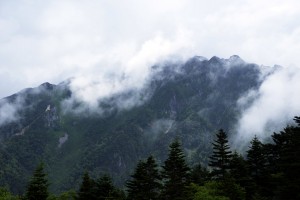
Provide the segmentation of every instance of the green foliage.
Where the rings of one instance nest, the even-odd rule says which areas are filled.
[[[240,185],[245,186],[249,180],[250,177],[249,176],[248,166],[246,160],[239,154],[235,151],[232,156],[231,160],[230,161],[230,176],[236,180]]]
[[[153,156],[149,156],[147,160],[148,161],[139,161],[136,168],[131,180],[130,180],[126,183],[128,194],[128,199],[133,200],[141,200],[152,199],[154,200],[159,198],[159,197],[161,186],[160,180],[161,178],[159,174],[158,167],[155,161]]]
[[[222,129],[216,134],[217,138],[212,144],[213,146],[213,153],[211,157],[210,156],[210,161],[209,166],[213,167],[212,175],[217,179],[224,179],[230,167],[230,160],[232,155],[231,154],[230,148],[228,142],[227,135]]]
[[[266,166],[266,158],[264,154],[263,144],[259,141],[257,137],[255,136],[253,140],[249,143],[251,143],[250,149],[247,152],[247,159],[249,167],[250,172],[251,174],[254,178],[256,182],[259,182],[264,174]]]
[[[113,185],[111,177],[110,177],[107,175],[103,175],[103,176],[97,179],[93,188],[93,195],[96,200],[100,200],[113,199],[117,200],[118,199],[122,199],[126,198],[123,196],[125,196],[122,191],[118,189]]]
[[[123,192],[115,187],[112,183],[112,181],[110,177],[106,175],[104,175],[96,180],[90,178],[88,171],[83,174],[81,185],[77,194],[77,200],[104,200],[109,199],[120,200],[125,199],[125,196]]]
[[[204,185],[205,183],[205,182],[209,181],[211,177],[210,178],[210,174],[209,171],[200,164],[198,164],[192,168],[191,173],[191,182],[192,182],[199,185]]]
[[[3,187],[0,187],[0,200],[16,200],[20,199],[16,196],[15,196],[12,194],[10,192],[7,188]]]
[[[44,171],[44,164],[42,163],[40,163],[34,172],[34,173],[28,184],[26,192],[25,197],[26,200],[46,200],[49,195],[48,190],[48,182],[46,173]]]
[[[254,182],[253,181],[249,172],[249,169],[247,161],[239,154],[235,151],[232,156],[231,160],[230,161],[230,175],[229,177],[233,179],[235,183],[239,185],[244,188],[245,188],[246,196],[247,199],[251,199],[250,198],[253,194],[255,186]]]
[[[77,200],[77,193],[73,190],[68,191],[64,192],[59,195],[56,195],[52,194],[46,199],[49,200]]]
[[[279,170],[280,178],[275,180],[279,181],[277,185],[278,186],[279,194],[280,198],[289,200],[292,199],[300,199],[300,176],[299,172],[300,166],[300,118],[295,116],[295,121],[298,126],[294,127],[288,127],[283,130],[280,134],[282,139],[280,143],[276,141],[275,145],[280,145]]]
[[[190,179],[189,175],[190,170],[187,164],[186,163],[184,154],[181,148],[181,143],[177,140],[176,140],[170,144],[168,159],[164,162],[163,170],[162,173],[164,185],[162,193],[162,199],[169,199],[178,200],[185,199],[186,192],[186,188],[189,184],[190,183]]]
[[[83,175],[82,180],[82,184],[81,182],[80,188],[78,192],[78,200],[85,200],[94,199],[93,192],[93,190],[95,183],[93,179],[91,179],[88,172],[85,172]]]
[[[235,180],[229,176],[228,177],[224,177],[226,178],[220,182],[220,188],[219,188],[221,192],[224,196],[226,196],[230,198],[230,200],[243,200],[246,198],[246,194],[245,189],[235,182]]]
[[[216,181],[211,181],[204,184],[206,185],[200,186],[193,183],[189,186],[189,189],[191,197],[192,200],[230,200],[228,197],[221,195],[220,190],[220,183]]]

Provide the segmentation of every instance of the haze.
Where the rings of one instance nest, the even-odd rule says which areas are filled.
[[[237,54],[248,62],[271,66],[278,64],[286,67],[291,66],[299,66],[300,36],[300,2],[296,0],[280,1],[276,0],[264,1],[253,0],[241,1],[236,0],[230,1],[219,0],[215,1],[187,0],[163,0],[158,2],[146,0],[141,1],[137,0],[122,1],[110,0],[91,0],[87,1],[71,0],[53,0],[49,1],[35,0],[0,0],[0,97],[4,97],[14,93],[26,87],[34,87],[44,82],[58,83],[70,77],[88,77],[99,80],[100,78],[123,74],[129,77],[133,76],[134,82],[138,82],[147,77],[147,70],[152,64],[164,59],[173,58],[183,59],[196,55],[200,55],[209,58],[215,55],[221,57],[227,58],[232,55]]]

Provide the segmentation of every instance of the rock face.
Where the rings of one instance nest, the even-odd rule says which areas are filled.
[[[67,142],[69,135],[66,133],[65,132],[64,136],[59,138],[59,141],[58,148],[61,148],[64,143]]]
[[[160,163],[164,161],[169,143],[176,137],[181,139],[190,163],[201,162],[205,164],[211,151],[211,142],[216,130],[222,128],[230,134],[234,134],[233,128],[240,114],[237,101],[250,90],[255,90],[260,86],[262,79],[260,68],[256,65],[246,63],[237,56],[233,56],[228,59],[195,57],[180,65],[179,69],[167,63],[163,70],[153,76],[149,84],[149,97],[144,103],[126,110],[119,110],[109,103],[130,93],[110,97],[107,102],[100,102],[103,107],[110,108],[106,115],[89,114],[77,114],[64,111],[63,102],[72,96],[72,92],[68,87],[69,81],[58,85],[45,83],[37,88],[24,90],[3,100],[13,105],[22,102],[15,113],[16,118],[0,127],[1,146],[0,151],[0,162],[4,165],[0,170],[0,184],[7,184],[12,186],[14,192],[22,192],[29,176],[40,160],[44,160],[49,168],[49,175],[52,191],[56,192],[72,188],[79,183],[84,170],[89,170],[92,176],[96,176],[102,173],[110,173],[118,184],[122,185],[135,166],[138,160],[153,154]]]

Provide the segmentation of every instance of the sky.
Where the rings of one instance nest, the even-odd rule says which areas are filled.
[[[300,67],[300,1],[296,0],[232,0],[228,1],[224,0],[207,1],[201,0],[162,0],[158,1],[148,0],[91,0],[87,1],[77,0],[0,0],[0,98],[10,95],[25,88],[37,86],[45,82],[57,84],[71,77],[78,77],[73,85],[74,89],[80,85],[88,85],[92,82],[98,81],[102,85],[111,84],[111,78],[115,84],[109,87],[104,95],[108,94],[111,89],[121,90],[122,86],[118,85],[121,76],[134,77],[125,83],[133,87],[148,77],[149,66],[166,59],[185,59],[197,55],[209,58],[215,55],[222,58],[226,58],[236,54],[247,62],[255,63],[268,66],[280,65],[286,67]]]
[[[300,0],[216,0],[212,1],[196,0],[162,0],[158,1],[148,0],[47,0],[0,0],[0,99],[15,93],[25,88],[36,87],[45,82],[56,84],[71,79],[72,97],[62,103],[66,110],[73,109],[72,105],[78,101],[84,102],[76,112],[88,114],[87,110],[103,114],[98,105],[101,100],[125,91],[133,91],[126,98],[116,99],[115,105],[121,109],[127,109],[143,103],[143,97],[147,98],[146,86],[153,74],[152,66],[166,62],[182,62],[194,56],[229,58],[233,55],[239,55],[244,61],[262,66],[283,66],[265,80],[260,87],[240,97],[237,106],[243,111],[235,127],[236,136],[235,143],[245,147],[255,134],[262,139],[266,138],[274,131],[278,131],[290,123],[294,116],[300,114],[300,40]],[[21,97],[13,104],[4,100],[0,102],[0,125],[19,119],[18,112],[24,102]],[[250,106],[244,107],[251,101]]]

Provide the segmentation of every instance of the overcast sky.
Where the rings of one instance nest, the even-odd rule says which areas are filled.
[[[262,65],[272,66],[276,64],[284,66],[300,66],[300,0],[229,0],[216,0],[212,1],[196,0],[87,0],[0,0],[0,98],[9,95],[27,87],[34,87],[44,82],[58,83],[70,77],[101,75],[102,76],[109,76],[118,72],[141,75],[147,66],[170,57],[178,56],[183,59],[196,55],[200,55],[209,58],[215,55],[224,58],[236,54],[248,62],[252,62]]]

